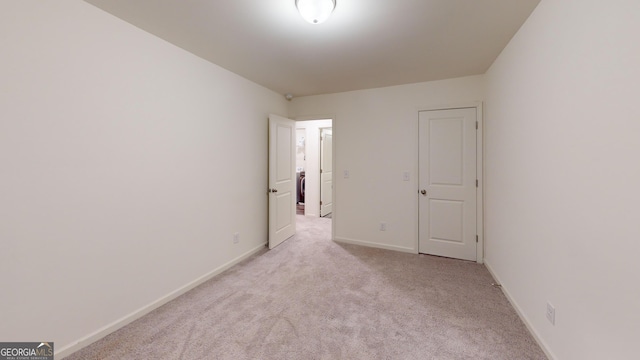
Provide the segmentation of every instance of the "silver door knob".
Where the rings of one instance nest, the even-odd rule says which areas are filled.
[[[427,191],[424,189],[423,189],[419,192],[424,196],[426,196],[427,195]]]

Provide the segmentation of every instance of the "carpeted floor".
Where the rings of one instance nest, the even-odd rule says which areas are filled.
[[[391,359],[547,359],[500,290],[491,286],[492,278],[484,266],[469,262],[422,255],[416,255],[335,243],[330,240],[330,219],[298,217],[298,234],[273,250],[262,252],[140,319],[97,342],[71,355],[67,359]]]

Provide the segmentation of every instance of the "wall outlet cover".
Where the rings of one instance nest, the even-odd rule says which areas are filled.
[[[546,316],[549,322],[553,325],[555,325],[555,308],[551,303],[547,303]]]

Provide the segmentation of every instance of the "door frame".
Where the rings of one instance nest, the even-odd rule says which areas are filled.
[[[332,136],[332,162],[335,173],[338,147],[336,139],[336,131],[337,127],[336,118],[337,118],[335,114],[327,114],[323,115],[321,114],[319,115],[303,115],[292,117],[296,122],[301,123],[307,121],[331,120]],[[334,240],[335,238],[335,228],[336,220],[338,212],[338,205],[336,202],[336,194],[338,187],[336,183],[336,178],[334,175],[333,181],[332,202],[333,204],[331,222],[331,239]]]
[[[419,152],[419,112],[424,111],[447,110],[467,108],[476,108],[476,119],[478,126],[476,133],[476,177],[478,181],[478,185],[476,193],[476,229],[478,240],[476,250],[476,262],[480,264],[484,264],[484,218],[483,214],[484,204],[483,200],[484,188],[483,184],[484,180],[483,161],[484,157],[483,146],[483,102],[476,102],[418,107],[416,113],[416,117],[414,133],[416,134],[415,141],[416,167],[415,173],[419,173],[419,157],[417,156]],[[415,253],[419,253],[419,228],[420,224],[419,217],[419,197],[415,195],[415,210],[416,226],[415,231],[416,235],[415,242]],[[416,194],[419,190],[419,184],[416,180]]]

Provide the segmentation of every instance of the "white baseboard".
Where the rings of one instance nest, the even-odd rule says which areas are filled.
[[[507,299],[515,310],[518,315],[543,351],[547,357],[551,360],[557,359],[536,331],[531,324],[529,320],[524,314],[522,310],[517,303],[513,298],[506,287],[505,287],[500,279],[494,271],[489,263],[485,258],[484,264],[487,269],[496,282],[496,283],[501,284],[501,288]]]
[[[103,327],[72,344],[64,347],[59,350],[56,349],[55,356],[56,359],[61,359],[89,345],[136,320],[185,293],[200,285],[265,248],[266,242],[265,242],[219,267],[166,295],[110,324]]]
[[[417,254],[416,249],[397,246],[391,245],[382,244],[360,240],[338,237],[333,239],[335,242],[356,245],[383,249],[403,252],[408,253]]]

